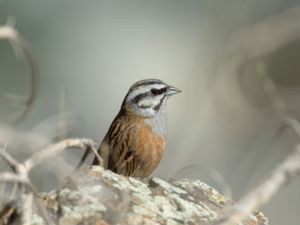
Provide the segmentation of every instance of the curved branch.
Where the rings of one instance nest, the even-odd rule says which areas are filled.
[[[35,99],[37,95],[38,77],[39,72],[38,71],[38,64],[36,59],[30,46],[26,40],[20,34],[15,28],[8,25],[3,25],[5,26],[0,26],[0,39],[7,40],[11,45],[14,50],[16,57],[21,56],[19,55],[23,56],[28,62],[30,66],[31,81],[30,82],[30,92],[24,103],[23,102],[20,96],[18,97],[15,96],[10,100],[18,103],[23,105],[22,110],[14,112],[13,114],[4,120],[4,121],[8,122],[17,123],[24,119],[32,108]]]
[[[51,144],[44,149],[41,150],[32,155],[32,156],[23,163],[24,167],[29,171],[31,169],[35,166],[55,156],[56,156],[63,151],[68,148],[75,147],[75,148],[86,149],[86,148],[90,149],[96,154],[97,152],[95,148],[95,143],[90,139],[67,139],[54,144]]]

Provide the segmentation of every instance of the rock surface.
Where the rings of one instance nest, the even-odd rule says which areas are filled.
[[[145,224],[166,224],[170,225],[181,224],[213,224],[213,221],[218,219],[219,215],[226,205],[233,205],[232,201],[227,199],[212,188],[198,180],[178,180],[166,181],[158,178],[142,179],[129,178],[121,176],[97,166],[93,168],[86,173],[76,176],[76,188],[68,186],[58,191],[46,193],[42,193],[41,196],[51,212],[52,218],[57,224],[64,225],[93,224],[99,225],[118,224],[126,224],[130,225]],[[254,215],[251,215],[239,224],[248,225],[256,225],[267,224],[266,220]],[[41,218],[35,214],[33,217],[33,224],[39,225],[43,223]]]

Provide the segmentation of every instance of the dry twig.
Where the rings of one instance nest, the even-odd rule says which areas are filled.
[[[257,208],[261,206],[270,200],[273,195],[284,185],[290,181],[296,176],[300,174],[300,145],[298,145],[295,151],[283,162],[276,168],[270,176],[244,196],[243,198],[239,200],[235,207],[232,208],[225,212],[224,218],[221,218],[226,221],[220,224],[222,225],[231,225],[243,220],[246,216],[253,212]]]
[[[10,22],[3,26],[0,26],[0,40],[3,39],[9,41],[14,51],[17,58],[19,58],[22,56],[27,60],[30,66],[31,73],[30,90],[29,96],[25,98],[21,96],[9,95],[10,104],[21,106],[21,110],[18,109],[17,111],[3,121],[9,122],[16,123],[24,119],[32,107],[37,94],[38,65],[37,61],[30,46],[27,42],[14,27],[9,24],[13,24],[9,21]]]
[[[261,78],[265,92],[269,97],[276,112],[286,126],[292,129],[300,141],[300,123],[290,115],[285,102],[278,92],[276,85],[270,78],[265,70],[265,66],[261,60],[262,58],[286,45],[291,41],[299,39],[300,35],[299,23],[300,13],[300,7],[293,7],[293,8],[270,18],[259,24],[244,30],[236,35],[229,46],[234,56],[230,60],[231,63],[227,63],[227,67],[223,68],[222,71],[227,71],[226,74],[240,74],[239,68],[249,61],[253,62],[258,61],[256,65],[256,73]],[[264,204],[285,184],[292,180],[296,176],[300,174],[300,142],[296,147],[295,151],[289,156],[262,182],[254,188],[239,201],[236,205],[224,212],[223,218],[217,223],[223,225],[231,225],[243,220],[246,214],[252,213],[256,209]]]
[[[38,201],[38,199],[34,200],[34,197],[37,197],[37,192],[34,186],[31,182],[29,178],[29,172],[36,166],[56,156],[63,151],[69,148],[89,149],[93,151],[97,157],[101,158],[98,154],[93,141],[89,139],[67,139],[48,146],[40,151],[35,153],[29,158],[22,163],[18,162],[9,155],[4,149],[0,149],[0,156],[13,168],[13,172],[6,172],[0,173],[0,182],[13,182],[18,183],[23,185],[22,188],[21,204],[22,208],[21,219],[23,225],[25,224],[27,225],[31,224],[32,207],[34,203],[38,205],[44,219],[47,224],[50,224],[49,220],[42,205]]]
[[[284,185],[290,181],[296,176],[300,174],[300,144],[298,144],[294,152],[290,155],[274,170],[272,174],[248,193],[238,202],[236,206],[232,208],[225,212],[223,220],[226,220],[220,224],[222,225],[230,225],[236,223],[240,221],[255,210],[270,200],[273,195]],[[268,76],[265,70],[264,64],[261,62],[257,62],[257,74],[262,78],[262,82],[265,90],[271,100],[273,106],[277,113],[285,124],[293,130],[299,140],[300,140],[300,123],[288,113],[287,107],[284,101],[279,94],[276,85],[272,79]]]

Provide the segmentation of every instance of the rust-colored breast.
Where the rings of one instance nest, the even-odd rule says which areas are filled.
[[[157,135],[157,134],[152,131],[151,127],[143,122],[140,121],[139,125],[137,126],[136,133],[135,147],[133,148],[136,150],[142,161],[142,164],[139,170],[135,175],[135,176],[144,177],[149,176],[158,165],[162,157],[162,156],[166,141],[164,136]]]

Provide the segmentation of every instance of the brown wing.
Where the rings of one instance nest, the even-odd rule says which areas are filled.
[[[108,166],[107,168],[119,174],[126,176],[133,176],[141,166],[141,161],[134,148],[134,144],[135,126],[127,126],[123,124],[125,123],[121,123],[115,126],[116,131],[112,131],[109,137],[110,139],[109,149]]]
[[[124,123],[121,116],[121,120],[118,115],[114,120],[111,125],[105,137],[99,147],[98,152],[103,160],[103,167],[106,169],[111,169],[112,166],[110,160],[111,162],[111,155],[118,154],[118,152],[114,153],[115,151],[115,147],[116,143],[120,140],[117,141],[117,139],[121,138],[123,134],[122,128]],[[98,159],[95,156],[92,165],[99,165]]]
[[[115,164],[115,166],[113,170],[114,171],[119,174],[121,174],[125,176],[135,176],[136,172],[137,173],[141,166],[142,161],[141,161],[139,156],[134,153],[136,152],[129,150],[123,158],[122,156],[122,160],[119,160],[119,162]]]

